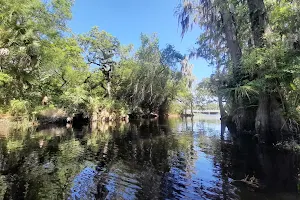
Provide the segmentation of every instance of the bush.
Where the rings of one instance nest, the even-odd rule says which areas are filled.
[[[110,99],[99,99],[97,103],[98,104],[97,106],[99,110],[106,109],[109,113],[114,112],[118,115],[122,116],[128,114],[128,107],[125,103],[118,101]]]
[[[168,114],[179,114],[183,112],[184,108],[184,107],[181,103],[173,101],[173,102],[170,103],[168,110]]]
[[[57,108],[54,105],[50,105],[46,107],[42,106],[40,106],[36,107],[34,113],[33,111],[33,115],[38,119],[49,118],[63,118],[67,117],[67,114],[65,110]]]
[[[126,104],[122,102],[118,102],[114,101],[112,108],[114,112],[116,112],[117,115],[122,116],[127,115],[128,113],[128,108]]]
[[[61,106],[62,106],[70,113],[77,113],[83,111],[87,108],[87,105],[89,100],[87,91],[82,87],[84,86],[77,86],[79,87],[70,88],[62,94],[59,98]]]
[[[28,114],[29,103],[27,101],[21,100],[11,100],[10,102],[9,113],[13,116],[23,116]]]
[[[1,107],[0,105],[0,114],[5,114],[6,112],[5,108],[4,107],[4,106]]]

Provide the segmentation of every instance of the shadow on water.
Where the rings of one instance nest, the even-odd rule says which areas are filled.
[[[66,127],[14,128],[4,129],[10,133],[4,133],[0,140],[0,199],[217,199],[300,199],[298,195],[299,183],[299,155],[259,146],[249,137],[233,138],[217,118],[211,117],[207,120],[204,116],[195,118],[160,120],[144,120],[118,124],[114,123],[96,124],[74,128],[70,126]],[[257,189],[244,184],[238,184],[234,180],[244,179],[246,175],[256,177],[260,182],[261,188]]]

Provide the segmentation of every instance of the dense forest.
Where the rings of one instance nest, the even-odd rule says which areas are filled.
[[[65,117],[81,113],[92,121],[125,119],[128,115],[135,117],[163,116],[169,113],[182,113],[188,109],[192,111],[194,107],[204,107],[203,102],[217,102],[220,108],[221,118],[232,132],[241,133],[253,133],[263,142],[275,142],[287,139],[299,140],[300,64],[299,54],[300,50],[299,32],[300,22],[300,6],[296,0],[255,0],[249,1],[229,0],[183,0],[176,9],[175,14],[182,29],[182,37],[194,26],[200,26],[199,37],[188,56],[182,54],[172,45],[168,45],[163,48],[159,47],[159,39],[155,34],[149,35],[141,34],[141,45],[135,52],[132,45],[122,45],[116,37],[96,27],[92,27],[89,32],[78,35],[74,34],[66,24],[72,17],[73,0],[60,0],[44,1],[38,0],[14,1],[0,0],[0,112],[3,116],[26,117],[31,120],[42,119],[46,116]],[[203,80],[194,88],[195,79],[192,73],[193,66],[188,62],[191,57],[203,57],[215,67],[215,73],[209,78]]]
[[[81,113],[93,120],[98,121],[99,117],[111,120],[124,117],[128,114],[138,117],[161,113],[167,113],[173,100],[178,99],[183,102],[191,92],[187,90],[188,74],[183,76],[178,67],[184,58],[171,44],[160,50],[158,37],[154,34],[150,35],[141,34],[141,47],[133,52],[133,45],[123,46],[117,38],[97,27],[92,27],[88,33],[76,35],[66,26],[72,15],[71,10],[73,1],[67,0],[46,2],[38,0],[22,2],[1,0],[1,9],[0,36],[1,68],[0,75],[1,93],[0,97],[1,113],[8,113],[13,116],[26,116],[32,119],[39,119],[43,116],[70,116]]]

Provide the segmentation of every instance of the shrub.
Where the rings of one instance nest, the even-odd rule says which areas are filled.
[[[123,116],[128,114],[128,108],[126,104],[122,102],[116,101],[114,102],[112,108],[113,106],[114,113],[115,111],[117,115]]]
[[[21,100],[11,100],[10,102],[9,113],[13,116],[23,116],[28,114],[29,103],[27,101]]]
[[[34,112],[33,113],[37,119],[50,118],[62,118],[67,117],[67,114],[65,110],[57,108],[53,105],[50,105],[46,107],[40,106],[36,107]]]
[[[178,114],[182,113],[184,109],[184,105],[181,104],[181,103],[174,101],[170,103],[168,110],[168,114]]]
[[[121,115],[126,115],[128,112],[128,108],[126,104],[122,102],[110,99],[102,99],[98,101],[98,107],[100,110],[105,109],[109,112],[114,112],[118,115],[123,116]]]

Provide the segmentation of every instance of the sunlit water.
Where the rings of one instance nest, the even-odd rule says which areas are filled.
[[[50,127],[25,129],[14,127],[7,134],[7,127],[2,127],[2,136],[0,140],[0,199],[144,199],[263,199],[298,199],[300,157],[294,154],[275,150],[271,148],[257,146],[251,137],[236,139],[226,129],[221,135],[221,125],[217,117],[211,117],[207,119],[196,117],[192,119],[170,119],[166,121],[141,121],[119,124],[100,124],[92,128],[84,127],[77,129],[70,127]],[[257,189],[235,181],[247,177],[253,176],[260,180],[261,188]]]

